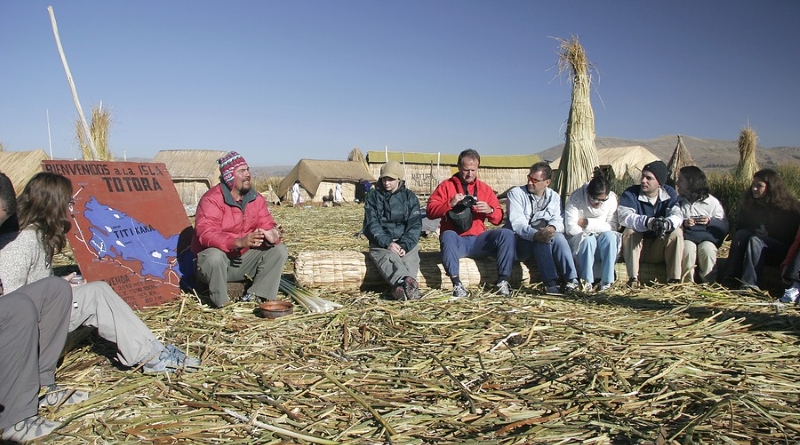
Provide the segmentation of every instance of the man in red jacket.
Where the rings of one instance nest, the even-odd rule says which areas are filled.
[[[511,274],[515,253],[515,236],[513,231],[502,228],[487,230],[483,222],[488,219],[493,225],[500,225],[503,219],[503,212],[495,193],[489,185],[477,179],[477,175],[480,163],[480,155],[472,148],[459,153],[458,164],[458,173],[439,184],[429,199],[426,210],[428,219],[441,218],[440,227],[440,245],[443,265],[453,284],[453,298],[469,297],[470,293],[463,285],[459,277],[459,259],[463,257],[480,258],[495,255],[497,260],[497,279],[495,290],[500,295],[509,296],[511,292],[508,279]]]
[[[254,281],[242,301],[276,300],[282,271],[288,255],[285,245],[281,243],[282,233],[270,213],[265,199],[251,187],[251,176],[248,165],[242,156],[235,151],[231,151],[218,160],[221,174],[221,183],[208,190],[200,200],[197,208],[195,230],[191,249],[197,256],[197,273],[200,280],[208,283],[210,299],[215,306],[220,307],[230,302],[226,287],[229,281],[241,281],[248,277]]]

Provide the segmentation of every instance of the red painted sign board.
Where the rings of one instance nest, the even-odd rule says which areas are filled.
[[[71,180],[73,187],[73,218],[68,240],[82,274],[89,281],[105,280],[132,308],[152,307],[176,299],[180,294],[179,282],[181,275],[177,262],[178,239],[181,233],[191,225],[166,167],[163,163],[46,160],[42,162],[44,170],[64,175]]]

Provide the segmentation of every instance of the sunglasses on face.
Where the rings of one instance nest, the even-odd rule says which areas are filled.
[[[608,200],[608,196],[604,199],[602,199],[590,196],[589,198],[592,203],[599,204],[606,202]]]
[[[545,180],[547,179],[538,180],[528,175],[528,179],[530,183],[535,185],[536,184],[547,181]]]

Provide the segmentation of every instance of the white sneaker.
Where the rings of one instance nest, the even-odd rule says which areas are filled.
[[[503,281],[498,282],[495,287],[495,293],[501,296],[505,296],[506,297],[510,296],[511,292],[510,284],[505,280],[501,280]]]
[[[458,283],[460,284],[455,285],[453,289],[452,298],[457,299],[470,297],[470,293],[463,285],[463,284]]]
[[[602,281],[599,287],[599,292],[603,292],[608,290],[612,287],[612,283],[602,283]]]
[[[793,287],[786,289],[783,295],[780,299],[780,302],[785,303],[793,303],[797,302],[798,298],[800,295],[800,289]]]

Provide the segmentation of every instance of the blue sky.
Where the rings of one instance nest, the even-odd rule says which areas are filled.
[[[471,147],[484,154],[533,154],[563,142],[571,95],[569,80],[556,74],[558,39],[577,35],[596,68],[592,99],[598,136],[643,139],[674,134],[735,141],[744,125],[756,129],[761,147],[800,146],[800,2],[793,0],[638,1],[516,0],[488,1],[452,0],[362,1],[347,0],[239,1],[0,1],[0,141],[7,150],[49,149],[47,119],[49,113],[53,156],[72,159],[77,154],[74,125],[77,113],[56,46],[46,6],[53,5],[61,39],[85,114],[101,102],[112,110],[110,146],[117,157],[152,157],[161,149],[239,150],[252,165],[294,165],[300,158],[344,160],[351,149],[456,153]]]

